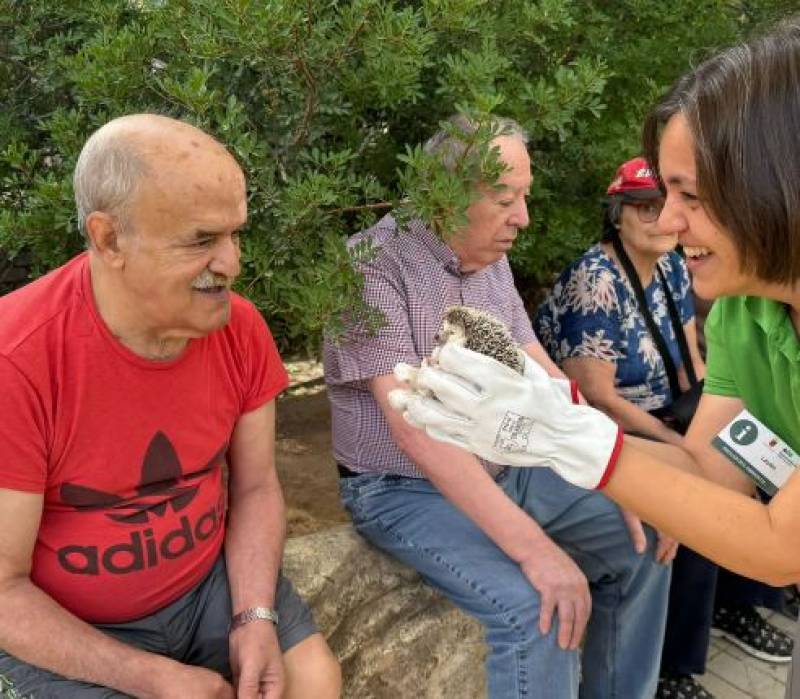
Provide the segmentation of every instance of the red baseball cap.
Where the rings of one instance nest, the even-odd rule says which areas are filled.
[[[653,198],[663,196],[661,190],[653,172],[646,160],[641,157],[636,157],[620,165],[613,180],[607,190],[607,195],[622,195],[629,198],[642,199]]]

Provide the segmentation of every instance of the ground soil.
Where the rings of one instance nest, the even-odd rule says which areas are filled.
[[[287,504],[288,536],[295,536],[309,533],[350,520],[339,503],[336,467],[331,452],[329,403],[325,392],[321,391],[311,395],[285,396],[278,399],[276,454],[277,466]]]

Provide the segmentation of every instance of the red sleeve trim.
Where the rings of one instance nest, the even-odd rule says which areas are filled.
[[[571,399],[573,404],[580,404],[580,394],[578,384],[576,380],[570,380],[570,387]]]
[[[10,490],[34,494],[44,495],[46,488],[46,484],[42,482],[19,479],[15,479],[13,478],[4,478],[0,483],[0,488]]]
[[[601,490],[607,485],[611,478],[621,451],[624,441],[624,433],[621,427],[618,427],[617,437],[607,465],[603,474],[595,489]]]
[[[252,397],[244,403],[242,410],[242,414],[248,413],[261,407],[272,400],[276,398],[288,388],[290,384],[290,379],[284,368],[284,377],[280,382],[274,383],[267,390],[256,396]]]

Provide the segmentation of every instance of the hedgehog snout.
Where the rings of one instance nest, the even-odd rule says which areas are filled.
[[[463,344],[466,339],[466,335],[464,331],[463,327],[453,324],[445,320],[434,338],[434,343],[441,346],[446,343],[455,341]]]

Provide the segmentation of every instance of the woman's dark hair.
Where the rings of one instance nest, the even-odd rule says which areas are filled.
[[[607,198],[603,205],[603,211],[602,230],[600,242],[610,242],[617,232],[621,217],[623,201],[623,197],[619,195],[612,195]]]
[[[716,55],[679,80],[649,115],[643,129],[644,155],[659,173],[658,148],[662,129],[672,117],[679,114],[685,118],[693,140],[698,192],[708,212],[729,234],[741,258],[742,270],[769,282],[788,284],[800,279],[800,19],[800,15],[787,21],[770,33]]]

